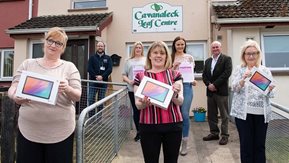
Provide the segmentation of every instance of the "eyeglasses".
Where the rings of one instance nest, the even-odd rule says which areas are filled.
[[[260,52],[248,52],[244,54],[249,57],[250,56],[256,57],[259,53]]]
[[[46,39],[48,45],[51,46],[53,45],[53,42],[57,48],[59,48],[63,46],[64,44],[58,41],[55,41],[51,39]]]

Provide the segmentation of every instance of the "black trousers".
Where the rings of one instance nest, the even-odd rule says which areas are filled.
[[[73,161],[73,144],[74,134],[73,134],[63,141],[58,143],[49,144],[37,143],[28,140],[19,132],[18,131],[17,142],[17,163],[72,163]]]
[[[215,94],[214,93],[212,97],[207,96],[208,115],[208,121],[210,129],[210,133],[214,134],[215,135],[219,135],[220,131],[219,127],[218,126],[218,111],[220,111],[221,121],[221,136],[224,137],[229,137],[228,128],[229,117],[228,108],[228,96],[222,96]]]
[[[143,154],[144,156],[145,163],[159,163],[159,158],[161,146],[162,145],[164,157],[164,163],[176,163],[178,162],[179,150],[181,144],[182,136],[182,123],[173,123],[169,124],[165,124],[151,125],[140,124],[141,145]]]
[[[244,163],[265,163],[266,161],[265,152],[266,132],[267,134],[268,123],[264,123],[264,115],[257,115],[247,114],[247,116],[246,120],[235,118],[236,125],[238,130],[240,142],[240,148],[241,162]]]
[[[131,102],[131,105],[133,109],[133,118],[137,132],[139,132],[139,124],[140,116],[140,112],[137,108],[135,104],[135,99],[134,92],[128,92],[129,97]]]

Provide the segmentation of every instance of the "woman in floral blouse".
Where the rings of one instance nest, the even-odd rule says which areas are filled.
[[[241,50],[241,59],[243,63],[235,69],[232,78],[233,99],[232,102],[231,115],[235,117],[235,120],[239,135],[240,143],[241,163],[266,163],[265,152],[265,145],[266,135],[268,123],[271,119],[271,113],[270,102],[269,98],[273,98],[273,93],[274,83],[269,85],[269,92],[265,95],[257,90],[257,89],[248,83],[248,78],[250,78],[252,74],[253,69],[256,69],[267,76],[273,80],[272,75],[269,69],[261,65],[261,58],[262,54],[259,46],[257,42],[252,40],[247,40]]]

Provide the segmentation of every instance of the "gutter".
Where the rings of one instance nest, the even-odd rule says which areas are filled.
[[[212,23],[221,24],[233,24],[250,23],[278,23],[289,22],[289,17],[257,17],[253,18],[218,18],[212,19]]]
[[[47,32],[50,28],[35,28],[31,29],[16,29],[6,30],[4,31],[8,34],[24,34],[39,33],[43,33]],[[99,27],[97,26],[78,26],[76,27],[59,27],[62,28],[66,31],[64,32],[80,32],[95,31],[99,29]]]

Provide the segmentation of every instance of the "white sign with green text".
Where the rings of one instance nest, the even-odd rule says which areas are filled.
[[[182,6],[172,6],[168,4],[159,2],[160,3],[151,3],[141,8],[133,8],[132,25],[133,23],[132,31],[133,33],[144,32],[173,32],[182,31]]]

